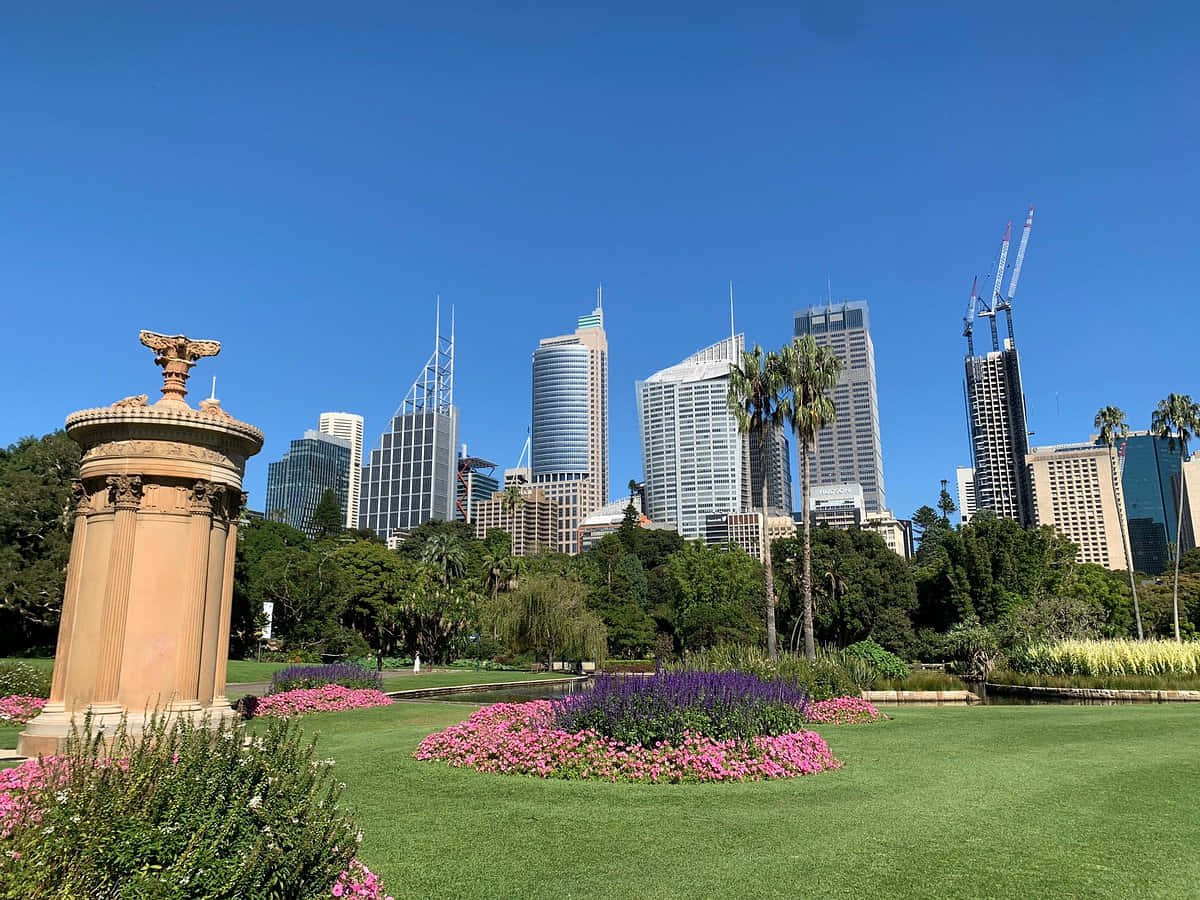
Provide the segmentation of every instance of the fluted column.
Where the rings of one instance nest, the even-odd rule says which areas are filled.
[[[86,536],[87,517],[90,507],[90,497],[81,480],[74,479],[71,486],[75,510],[75,516],[63,602],[60,617],[60,622],[50,694],[46,709],[50,711],[59,711],[65,709],[64,690],[67,674],[83,559]]]
[[[237,543],[238,520],[248,500],[248,493],[241,492],[231,497],[229,509],[229,525],[226,542],[220,611],[220,633],[217,647],[213,706],[224,708],[230,704],[226,694],[226,684],[231,624],[232,599]]]
[[[121,474],[107,477],[106,482],[115,511],[107,577],[103,602],[103,627],[95,695],[98,701],[92,705],[99,712],[120,711],[117,702],[133,562],[138,510],[142,494],[142,479],[136,475]]]
[[[190,520],[188,528],[187,549],[183,582],[184,605],[180,636],[181,641],[176,681],[176,697],[173,705],[198,708],[200,692],[200,667],[204,625],[205,599],[207,593],[209,548],[214,496],[224,491],[223,486],[204,481],[196,481],[189,495]]]

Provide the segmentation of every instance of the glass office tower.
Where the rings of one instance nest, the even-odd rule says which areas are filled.
[[[1161,574],[1173,559],[1171,549],[1177,538],[1179,484],[1182,469],[1183,449],[1177,441],[1172,449],[1167,439],[1155,437],[1147,432],[1131,434],[1123,444],[1122,488],[1124,492],[1127,523],[1135,570],[1148,574]]]
[[[327,488],[334,490],[344,517],[348,499],[352,448],[349,440],[308,430],[301,439],[292,440],[289,449],[280,460],[269,463],[268,470],[265,517],[286,524],[305,532],[311,538],[317,536],[311,518]]]

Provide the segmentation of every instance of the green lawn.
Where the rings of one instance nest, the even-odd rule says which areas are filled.
[[[252,683],[269,681],[275,671],[286,667],[292,664],[286,663],[230,660],[227,666],[227,682],[231,684],[236,683]],[[20,662],[48,670],[53,669],[53,658],[1,658],[0,662]]]
[[[506,671],[462,669],[449,669],[436,671],[424,671],[417,675],[411,673],[384,676],[384,691],[412,690],[436,687],[483,684],[504,684],[512,682],[557,679],[565,676],[555,673],[536,673],[521,671]]]
[[[424,734],[466,717],[468,706],[441,702],[401,702],[386,708],[319,715],[305,721],[321,735],[319,754],[333,758],[365,832],[362,855],[396,897],[796,897],[1195,896],[1200,880],[1200,805],[1200,708],[1191,705],[954,707],[887,710],[895,719],[873,726],[820,728],[846,767],[838,772],[768,783],[712,785],[618,785],[487,775],[412,760],[411,752]]]
[[[16,749],[18,738],[22,726],[18,725],[0,725],[0,749]]]

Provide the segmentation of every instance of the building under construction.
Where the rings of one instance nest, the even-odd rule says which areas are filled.
[[[1012,324],[1012,301],[1016,291],[1032,225],[1033,211],[1030,207],[1012,269],[1007,294],[1001,292],[1006,267],[1011,235],[1011,222],[1002,240],[991,296],[983,298],[974,283],[962,332],[968,341],[965,362],[965,392],[967,417],[974,472],[974,492],[977,509],[991,509],[997,514],[1027,525],[1033,524],[1034,515],[1026,457],[1029,450],[1026,412],[1019,360]],[[977,320],[989,322],[991,348],[976,354],[974,328]],[[998,333],[997,318],[1000,312],[1005,314],[1007,335],[1002,344]]]

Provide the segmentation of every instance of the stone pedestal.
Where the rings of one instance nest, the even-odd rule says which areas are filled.
[[[156,351],[156,362],[164,368],[163,398],[151,406],[145,395],[69,415],[65,430],[83,449],[79,481],[75,485],[75,518],[50,699],[40,715],[26,724],[17,748],[24,757],[56,752],[72,727],[90,710],[96,727],[110,732],[124,715],[129,729],[136,734],[153,711],[219,722],[233,716],[225,691],[237,522],[245,497],[241,490],[245,460],[262,449],[262,432],[233,418],[213,399],[194,409],[185,402],[187,373],[197,358],[219,353],[219,343],[141,332],[141,341]]]

